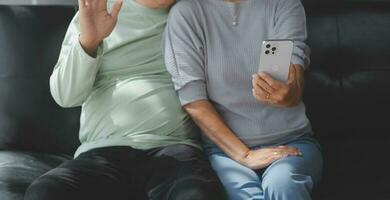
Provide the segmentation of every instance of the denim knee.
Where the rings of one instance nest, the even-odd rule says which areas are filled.
[[[265,199],[290,200],[311,200],[310,194],[313,187],[313,182],[311,177],[307,175],[299,174],[295,174],[290,172],[288,173],[282,173],[278,172],[280,173],[275,173],[271,176],[269,176],[263,180],[262,185],[264,191],[264,195]]]

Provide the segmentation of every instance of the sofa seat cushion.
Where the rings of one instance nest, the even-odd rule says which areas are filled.
[[[48,154],[34,153],[11,151],[0,150],[0,200],[22,200],[25,191],[30,184],[38,177],[67,160],[72,158],[67,155],[58,155]]]

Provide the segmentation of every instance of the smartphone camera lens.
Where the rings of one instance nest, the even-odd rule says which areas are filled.
[[[277,49],[278,48],[274,47],[273,46],[272,51],[276,51]]]
[[[268,54],[266,55],[270,54],[270,52],[268,49],[266,52],[265,50],[265,54]]]
[[[267,43],[266,48],[270,48],[271,46],[272,45],[268,44]]]

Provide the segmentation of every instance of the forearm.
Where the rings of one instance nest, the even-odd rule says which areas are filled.
[[[302,65],[294,64],[296,69],[296,74],[298,86],[299,87],[301,94],[301,98],[303,93],[305,80],[305,69]]]
[[[84,101],[87,97],[92,89],[95,79],[97,71],[97,63],[94,59],[90,59],[86,60],[79,55],[79,52],[74,52],[58,62],[50,78],[50,90],[53,97],[58,104],[63,107],[71,107],[80,106]]]
[[[200,127],[204,134],[220,148],[230,157],[238,162],[242,163],[243,160],[247,155],[250,149],[236,137],[234,133],[230,130],[221,117],[216,111],[213,106],[209,101],[205,100],[201,100],[185,105],[184,108],[187,112],[192,117],[196,124]]]
[[[80,106],[88,96],[92,89],[98,69],[99,59],[91,57],[85,52],[76,38],[73,43],[65,44],[63,46],[59,60],[56,65],[50,78],[50,87],[51,93],[53,97],[58,104],[63,107],[71,107]]]

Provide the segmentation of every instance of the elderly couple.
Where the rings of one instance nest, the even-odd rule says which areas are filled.
[[[82,106],[80,136],[81,145],[73,158],[35,180],[26,191],[25,200],[129,200],[155,199],[160,200],[217,200],[221,199],[242,200],[307,200],[320,178],[322,169],[322,158],[318,142],[313,137],[310,123],[305,114],[305,107],[301,100],[303,88],[303,74],[309,63],[308,47],[304,43],[307,36],[304,10],[300,0],[182,0],[174,5],[174,0],[79,0],[79,11],[71,23],[65,37],[60,56],[50,79],[50,88],[55,101],[63,107]],[[288,39],[294,41],[294,50],[287,83],[276,81],[270,75],[257,73],[260,54],[261,42],[270,39]]]

